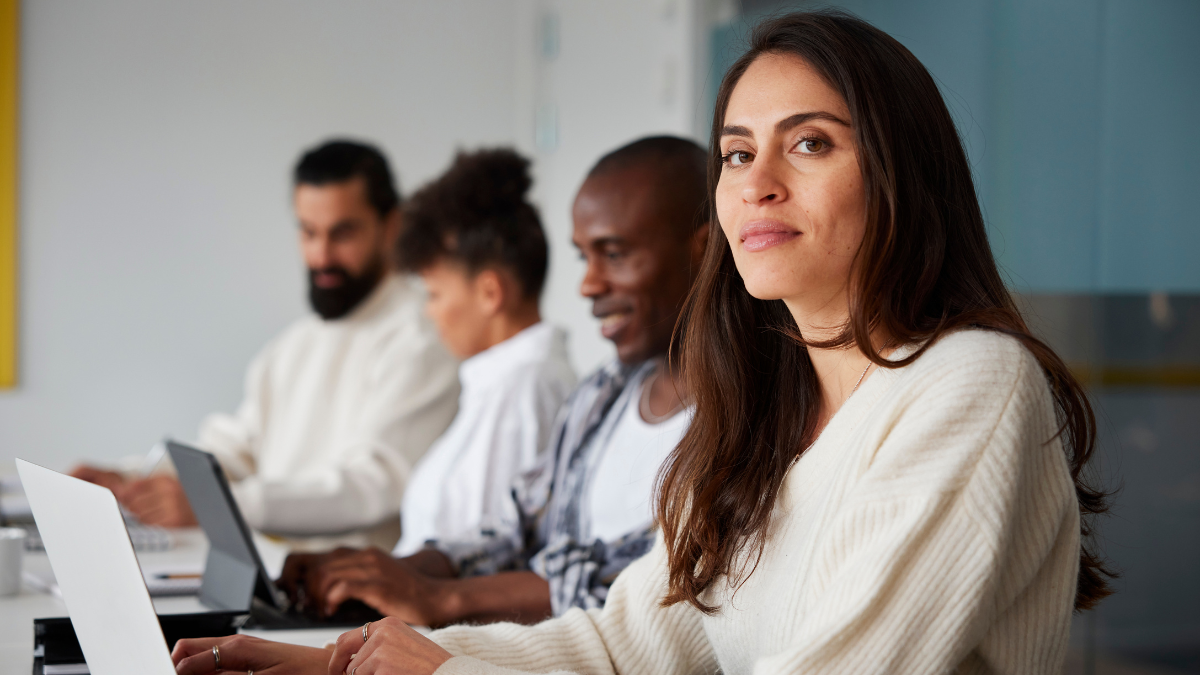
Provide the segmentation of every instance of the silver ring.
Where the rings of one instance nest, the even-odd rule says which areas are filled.
[[[217,645],[212,645],[212,653],[214,657],[215,664],[214,665],[214,670],[220,670],[221,656]]]
[[[357,667],[356,665],[355,667],[351,669],[351,675],[356,675]]]
[[[362,629],[362,635],[364,643],[368,641],[368,629],[371,622],[367,622]]]

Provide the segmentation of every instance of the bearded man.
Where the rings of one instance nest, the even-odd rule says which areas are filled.
[[[306,152],[295,167],[293,197],[302,254],[308,269],[310,303],[315,313],[294,323],[265,347],[249,366],[243,402],[235,414],[212,414],[202,424],[197,445],[215,454],[231,481],[233,492],[248,525],[320,549],[334,542],[390,546],[399,536],[397,515],[411,468],[456,415],[458,391],[457,363],[442,346],[434,328],[423,313],[424,295],[417,281],[391,270],[391,252],[400,229],[400,200],[384,155],[370,145],[336,140]],[[141,478],[81,465],[72,474],[111,488],[121,503],[145,523],[166,526],[188,526],[196,522],[179,482],[166,471]]]

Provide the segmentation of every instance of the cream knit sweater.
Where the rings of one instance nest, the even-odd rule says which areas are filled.
[[[574,611],[531,628],[508,624],[444,629],[431,636],[455,656],[438,670],[439,675],[563,671],[582,673],[937,673],[1058,674],[1064,658],[1075,591],[1080,544],[1078,507],[1062,446],[1055,438],[1056,426],[1048,384],[1034,357],[1013,339],[979,329],[946,336],[908,368],[874,371],[785,478],[766,549],[754,572],[738,588],[722,582],[705,600],[720,602],[720,612],[708,617],[687,605],[660,608],[665,586],[665,549],[661,544],[619,576],[602,611]]]
[[[244,400],[235,414],[211,414],[201,427],[198,446],[214,454],[232,481],[232,492],[248,524],[273,534],[292,536],[291,546],[318,550],[331,544],[394,546],[401,500],[413,467],[456,415],[459,386],[456,360],[443,348],[433,324],[423,313],[425,294],[417,278],[392,273],[345,318],[325,321],[312,314],[294,323],[262,350],[247,370]]]

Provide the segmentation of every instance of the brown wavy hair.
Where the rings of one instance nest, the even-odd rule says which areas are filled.
[[[663,606],[686,602],[709,614],[717,610],[699,597],[722,575],[744,579],[754,572],[732,568],[744,549],[757,562],[765,546],[772,510],[790,462],[814,439],[820,391],[807,349],[858,346],[879,367],[908,366],[944,334],[963,327],[985,328],[1018,338],[1040,363],[1050,387],[1082,518],[1083,547],[1075,601],[1076,610],[1088,609],[1111,592],[1106,579],[1113,576],[1087,541],[1093,516],[1106,511],[1106,494],[1087,483],[1083,472],[1095,449],[1096,419],[1083,389],[1060,358],[1046,344],[1032,336],[1004,284],[991,251],[966,154],[950,114],[931,75],[907,49],[890,36],[848,13],[828,11],[790,14],[763,22],[753,30],[748,51],[727,71],[718,91],[710,145],[709,188],[711,211],[709,242],[702,267],[677,325],[672,353],[697,408],[690,428],[661,471],[656,511],[668,551],[669,583]],[[804,341],[782,300],[757,300],[746,291],[717,218],[714,194],[721,170],[719,137],[732,91],[750,64],[766,53],[798,56],[816,70],[848,102],[867,202],[867,226],[852,269],[849,319],[836,338],[825,342]],[[886,335],[896,345],[923,341],[925,345],[903,360],[888,362],[871,345],[871,333]]]

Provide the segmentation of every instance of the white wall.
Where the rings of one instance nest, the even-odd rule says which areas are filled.
[[[537,147],[538,183],[537,190],[552,247],[551,269],[543,304],[546,314],[571,328],[572,359],[582,374],[614,356],[612,346],[599,335],[598,323],[591,317],[591,306],[577,295],[584,268],[571,244],[570,208],[575,194],[590,167],[603,154],[637,138],[658,132],[692,137],[701,89],[694,65],[700,36],[708,34],[698,23],[696,3],[679,0],[609,0],[605,2],[542,2],[534,26],[543,27],[548,16],[558,27],[558,55],[546,56],[535,33],[532,95],[538,109],[555,111],[557,144],[553,148]]]
[[[245,364],[263,343],[304,310],[303,281],[290,213],[288,173],[300,149],[332,134],[350,134],[376,140],[389,151],[406,191],[443,168],[455,146],[511,142],[514,125],[512,3],[487,0],[410,3],[229,2],[175,3],[116,1],[80,3],[51,0],[25,3],[22,65],[21,386],[0,396],[0,457],[27,456],[59,467],[80,456],[110,457],[142,451],[165,432],[190,437],[205,412],[237,404]]]
[[[696,13],[690,0],[631,1],[453,0],[414,2],[222,1],[193,3],[111,0],[99,4],[41,0],[25,4],[22,30],[21,385],[0,395],[0,464],[20,455],[62,469],[79,457],[108,458],[142,452],[165,433],[190,438],[204,413],[237,405],[245,364],[270,337],[305,311],[303,272],[295,247],[287,174],[301,149],[329,136],[346,134],[376,141],[388,152],[406,194],[445,168],[455,149],[510,143],[534,157],[539,201],[550,238],[552,267],[543,309],[548,319],[570,328],[574,363],[582,372],[612,355],[576,291],[582,270],[569,246],[569,205],[586,170],[601,153],[648,132],[689,133],[694,123]],[[558,143],[538,148],[534,135],[537,109],[549,102],[557,107]],[[558,16],[559,51],[552,59],[542,53],[546,15]]]

